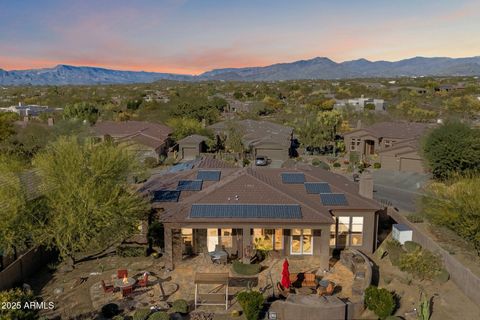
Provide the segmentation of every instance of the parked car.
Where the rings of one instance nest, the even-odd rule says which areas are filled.
[[[255,160],[255,165],[258,166],[267,166],[268,164],[268,158],[265,156],[257,156]]]

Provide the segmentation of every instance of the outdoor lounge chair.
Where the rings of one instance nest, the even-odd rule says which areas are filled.
[[[117,270],[117,278],[120,279],[127,277],[128,277],[128,270],[124,269],[121,269]]]
[[[105,281],[103,280],[101,280],[101,283],[104,293],[113,293],[114,291],[114,286],[112,285],[106,285]]]
[[[300,273],[296,274],[291,274],[290,277],[290,281],[294,287],[316,287],[317,285],[315,281],[315,274],[313,273]]]
[[[319,286],[317,289],[317,294],[321,296],[329,296],[333,295],[335,289],[335,285],[333,282],[329,282],[327,286],[325,287]]]
[[[286,299],[289,295],[290,294],[290,290],[284,287],[283,286],[280,282],[277,282],[277,289],[279,293],[280,296]]]

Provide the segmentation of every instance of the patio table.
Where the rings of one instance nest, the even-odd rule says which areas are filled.
[[[121,288],[125,288],[133,286],[136,282],[137,281],[133,278],[129,277],[124,281],[124,278],[118,279],[117,278],[114,282],[115,287]]]
[[[213,262],[216,263],[226,262],[228,257],[228,253],[224,251],[213,251],[215,252],[210,252],[209,255],[210,255]]]

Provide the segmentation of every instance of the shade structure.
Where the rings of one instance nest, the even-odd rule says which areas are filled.
[[[283,265],[282,274],[282,278],[281,283],[283,287],[287,289],[291,287],[289,268],[289,264],[287,259],[285,259]]]

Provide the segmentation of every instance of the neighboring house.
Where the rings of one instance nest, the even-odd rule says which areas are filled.
[[[220,139],[227,134],[230,124],[237,126],[242,132],[242,139],[246,149],[251,151],[252,157],[261,156],[265,156],[272,160],[287,160],[289,157],[293,136],[293,128],[266,121],[248,120],[242,120],[238,121],[226,121],[217,123],[208,127],[213,130]]]
[[[425,167],[423,163],[423,159],[419,153],[419,143],[418,139],[412,139],[396,143],[390,148],[384,149],[378,152],[380,159],[381,167],[384,169],[396,171],[404,171],[408,172],[425,173],[426,171]]]
[[[57,111],[61,111],[64,109],[60,108],[51,108],[47,106],[33,105],[24,105],[20,103],[16,106],[4,107],[0,108],[0,112],[12,112],[16,113],[21,117],[37,117],[44,113],[52,113]]]
[[[385,103],[383,99],[380,99],[364,98],[362,94],[362,97],[354,99],[352,99],[336,100],[336,102],[334,106],[334,109],[343,109],[349,107],[353,107],[355,111],[364,111],[366,106],[368,105],[372,105],[374,111],[384,111],[385,109]]]
[[[461,90],[465,89],[465,88],[464,84],[460,83],[458,84],[453,84],[455,85],[449,84],[445,84],[434,88],[434,91],[439,92],[448,92],[452,91]]]
[[[178,156],[183,160],[191,160],[195,159],[200,156],[201,153],[206,151],[206,142],[209,138],[201,135],[193,134],[182,139],[178,141],[178,152],[179,152]]]
[[[362,176],[359,185],[342,176],[317,168],[305,165],[301,168],[287,169],[259,168],[235,168],[225,167],[216,169],[211,166],[204,168],[201,164],[188,171],[154,177],[145,184],[152,197],[152,206],[157,209],[159,221],[163,223],[165,228],[165,253],[168,267],[172,268],[185,257],[191,254],[199,254],[215,251],[217,245],[221,245],[232,256],[247,262],[250,258],[250,253],[258,247],[268,250],[276,251],[280,256],[320,256],[322,270],[328,270],[332,250],[352,247],[370,253],[376,249],[378,221],[378,216],[382,211],[381,206],[373,200],[373,182],[370,175]]]
[[[400,122],[381,122],[368,127],[357,129],[344,134],[344,139],[347,153],[356,152],[363,158],[367,158],[377,154],[380,156],[382,167],[395,170],[419,172],[423,172],[424,168],[422,160],[418,153],[418,141],[430,126],[422,123]],[[404,148],[399,148],[397,153],[393,152],[398,149],[397,146],[403,146]],[[402,154],[406,150],[410,150],[408,154]],[[392,152],[386,152],[391,149]]]
[[[154,157],[158,159],[160,155],[166,155],[171,142],[170,136],[172,132],[172,129],[166,126],[156,123],[140,121],[121,121],[117,122],[113,121],[100,121],[93,126],[93,130],[96,136],[104,139],[111,136],[115,142],[125,143],[129,145],[131,149],[135,151],[142,160],[148,157]]]

